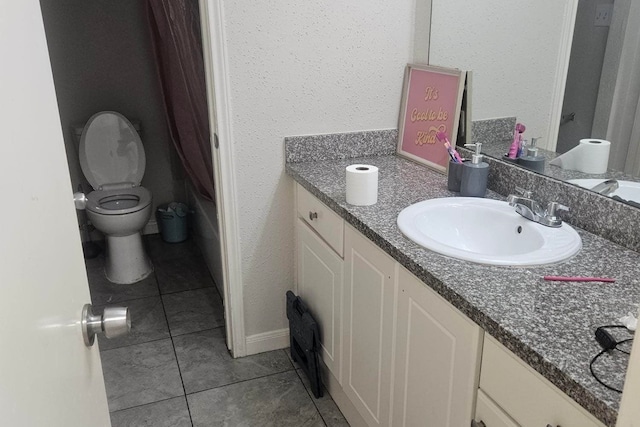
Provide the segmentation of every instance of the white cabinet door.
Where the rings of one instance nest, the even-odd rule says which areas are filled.
[[[387,426],[390,421],[390,412],[393,330],[393,314],[395,295],[395,261],[350,226],[345,226],[345,262],[344,323],[343,329],[344,335],[343,387],[346,394],[365,420],[369,426]]]
[[[393,426],[425,426],[454,427],[470,425],[473,413],[474,397],[477,386],[481,345],[481,329],[401,266],[398,270],[398,301],[396,327],[396,353],[395,357]]]
[[[341,353],[341,308],[343,285],[343,260],[325,243],[298,217],[297,222],[297,267],[298,293],[310,310],[320,328],[322,351],[321,355],[325,365],[341,383],[340,357]]]
[[[2,2],[0,17],[0,119],[2,154],[0,158],[0,178],[4,205],[0,214],[0,222],[3,228],[0,240],[0,383],[0,425],[20,427],[46,426],[51,427],[108,427],[110,423],[98,345],[88,348],[84,345],[80,323],[82,308],[90,299],[60,122],[39,2],[35,0]]]

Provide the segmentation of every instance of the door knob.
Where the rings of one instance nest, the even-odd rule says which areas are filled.
[[[73,194],[73,198],[76,210],[85,210],[86,208],[87,200],[88,200],[86,196],[83,192],[77,192]]]
[[[106,307],[101,315],[94,315],[91,304],[85,304],[83,308],[81,322],[84,341],[87,347],[91,347],[94,343],[96,334],[103,332],[106,338],[113,338],[124,335],[130,332],[131,326],[130,312],[128,307]]]

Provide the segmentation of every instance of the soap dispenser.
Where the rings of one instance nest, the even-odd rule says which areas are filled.
[[[481,152],[482,143],[476,143],[474,144],[465,144],[465,147],[475,147],[475,154],[472,155],[472,161],[463,163],[463,168],[460,189],[460,195],[464,197],[484,197],[486,193],[487,181],[488,180],[489,166],[486,162],[483,162],[483,156]]]
[[[518,160],[518,164],[524,167],[537,172],[543,173],[545,168],[545,157],[539,154],[539,151],[536,145],[538,138],[532,138],[530,144],[526,146],[525,155],[521,156]]]

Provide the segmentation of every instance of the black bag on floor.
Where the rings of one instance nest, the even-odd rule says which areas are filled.
[[[292,359],[302,367],[310,382],[312,392],[316,398],[321,398],[323,394],[318,355],[320,348],[319,328],[317,324],[300,298],[294,295],[292,291],[287,291],[286,295],[287,303],[287,317],[289,321],[290,339],[290,350]]]

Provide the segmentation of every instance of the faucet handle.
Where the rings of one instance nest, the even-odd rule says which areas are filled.
[[[521,195],[525,198],[531,198],[533,194],[533,192],[529,190],[524,189],[520,187],[516,186],[515,189],[516,192]]]
[[[547,216],[553,218],[557,217],[556,216],[556,212],[559,210],[566,211],[570,211],[569,207],[568,207],[557,202],[549,202],[547,208]]]

